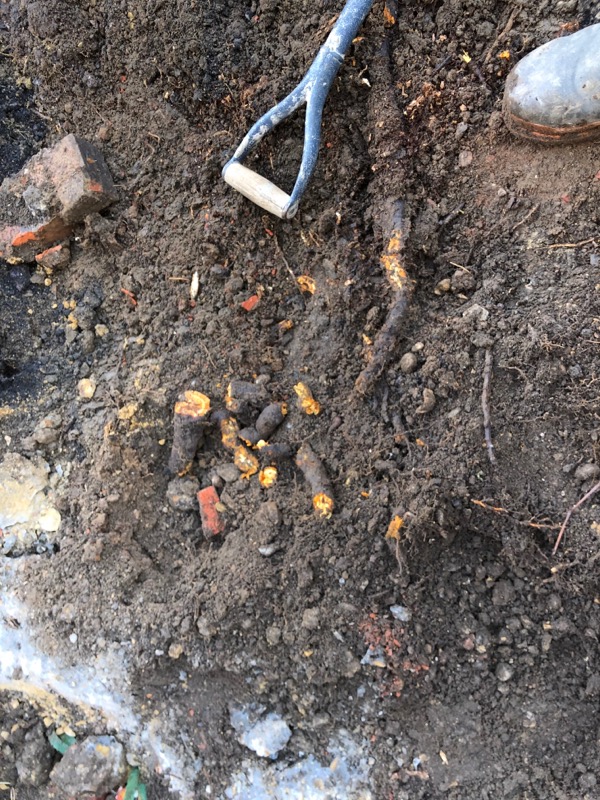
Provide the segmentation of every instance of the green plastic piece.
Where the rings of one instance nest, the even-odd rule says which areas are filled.
[[[75,737],[73,737],[63,734],[59,736],[53,731],[48,736],[48,740],[51,746],[63,756],[67,751],[76,741]]]
[[[139,768],[135,767],[130,773],[127,781],[125,794],[124,796],[124,800],[134,800],[136,793],[139,789],[140,783],[140,777]]]

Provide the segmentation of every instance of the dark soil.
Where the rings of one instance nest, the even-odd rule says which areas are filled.
[[[513,6],[500,0],[452,0],[401,5],[397,26],[384,28],[382,4],[376,3],[331,92],[323,122],[323,144],[315,176],[293,222],[275,220],[226,187],[219,172],[253,121],[298,83],[343,3],[257,0],[242,5],[224,0],[17,0],[0,6],[10,20],[8,73],[32,80],[37,113],[25,117],[28,144],[7,160],[0,146],[2,175],[19,167],[46,119],[48,144],[73,131],[101,147],[120,192],[121,201],[81,230],[73,245],[73,262],[48,285],[20,286],[4,271],[0,301],[0,403],[14,412],[1,418],[3,450],[25,452],[35,426],[52,411],[61,415],[60,438],[40,451],[48,462],[71,466],[56,554],[28,557],[22,592],[47,652],[61,653],[74,632],[80,660],[117,644],[127,653],[138,697],[151,693],[147,714],[166,706],[204,765],[196,796],[221,796],[244,753],[228,726],[227,701],[247,694],[280,711],[295,732],[284,758],[322,751],[332,731],[344,727],[369,743],[373,798],[599,798],[598,677],[600,508],[593,498],[573,516],[557,556],[550,553],[566,511],[598,480],[600,346],[599,145],[545,148],[511,139],[501,118],[505,76],[519,57],[573,25],[596,21],[591,3],[524,1],[500,42]],[[197,511],[174,512],[165,499],[173,404],[182,389],[198,388],[220,407],[231,379],[260,380],[271,400],[289,400],[290,413],[274,439],[298,445],[307,439],[324,461],[335,490],[336,510],[330,521],[314,517],[309,487],[291,462],[282,464],[276,487],[262,490],[256,478],[225,483],[221,496],[228,528],[219,543],[204,540]],[[353,387],[393,298],[380,265],[390,203],[403,199],[410,224],[405,262],[416,289],[397,349],[369,397],[358,396]],[[289,191],[302,150],[302,114],[266,139],[254,165]],[[232,459],[213,430],[192,469],[204,486]],[[36,712],[6,703],[4,753],[9,766],[19,759],[20,740],[10,727]],[[492,352],[490,407],[495,466],[486,452],[481,401],[487,351]],[[311,387],[323,413],[308,417],[297,409],[293,387],[301,379]],[[386,669],[359,665],[368,645],[386,644]],[[91,376],[98,386],[90,403],[79,400],[76,383]],[[301,274],[315,278],[316,294],[302,294],[293,279]],[[388,610],[396,602],[412,610],[410,623],[396,622]],[[395,514],[405,520],[398,542],[384,537]],[[74,334],[67,321],[70,300],[81,323]],[[249,314],[239,305],[256,293],[261,301]],[[190,302],[190,281],[198,270],[200,295]],[[401,371],[400,358],[412,351],[414,371]],[[424,411],[423,389],[433,390],[435,406]],[[182,668],[191,676],[183,687],[176,676]]]

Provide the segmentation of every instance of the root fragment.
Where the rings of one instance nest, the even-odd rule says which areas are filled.
[[[397,201],[394,206],[391,234],[386,248],[380,259],[380,263],[395,294],[393,303],[383,326],[375,338],[369,362],[359,375],[355,384],[355,390],[361,395],[368,394],[390,360],[401,333],[403,322],[408,309],[413,292],[413,283],[409,278],[403,263],[404,240],[407,234],[407,224],[404,218],[404,210],[402,201]]]
[[[304,443],[300,448],[296,456],[296,464],[310,485],[313,495],[313,507],[319,516],[323,518],[331,518],[335,506],[331,484],[324,465],[308,443]]]
[[[168,464],[168,468],[171,473],[181,476],[185,475],[190,469],[197,450],[202,443],[210,409],[210,399],[205,395],[196,391],[185,391],[175,405],[173,423],[174,431],[172,448]]]

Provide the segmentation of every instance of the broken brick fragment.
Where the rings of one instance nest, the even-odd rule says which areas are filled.
[[[70,262],[71,256],[70,249],[68,244],[60,244],[46,250],[35,256],[35,261],[45,269],[50,271],[66,267]]]
[[[87,215],[105,208],[117,199],[113,182],[102,155],[96,147],[71,133],[53,146],[40,151],[30,159],[20,172],[5,179],[0,186],[0,218],[11,224],[0,229],[0,257],[12,263],[34,260],[35,256],[70,236],[73,225],[82,221]]]
[[[219,496],[216,490],[213,486],[208,486],[197,493],[203,533],[207,539],[211,539],[223,533],[225,529],[225,523],[221,511],[221,505]]]

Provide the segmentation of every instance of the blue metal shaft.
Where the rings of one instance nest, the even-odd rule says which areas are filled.
[[[266,113],[254,124],[236,150],[232,159],[225,165],[224,170],[233,163],[242,162],[247,156],[272,129],[306,102],[306,113],[303,157],[288,207],[293,215],[313,173],[317,161],[320,143],[322,114],[325,102],[333,82],[342,64],[350,45],[371,8],[374,0],[348,0],[329,35],[303,79],[289,95]]]

